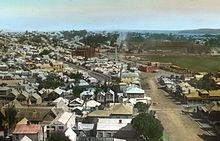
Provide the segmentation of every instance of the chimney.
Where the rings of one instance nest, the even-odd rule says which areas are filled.
[[[120,120],[119,118],[119,124],[123,123],[122,122],[121,118]]]
[[[30,121],[27,121],[27,125],[30,125],[31,124]]]

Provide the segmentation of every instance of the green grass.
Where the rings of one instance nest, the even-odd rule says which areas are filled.
[[[151,61],[156,61],[166,63],[173,63],[175,65],[195,71],[205,71],[207,72],[220,71],[220,56],[172,56],[154,55],[149,55],[145,57],[145,58]]]

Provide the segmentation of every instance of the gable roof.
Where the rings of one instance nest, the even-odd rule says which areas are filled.
[[[94,100],[90,100],[86,102],[85,102],[83,106],[84,107],[96,107],[101,105],[102,104]]]
[[[23,91],[19,94],[25,97],[26,98],[30,97],[29,96],[29,93],[27,91]]]
[[[25,135],[20,141],[32,141],[30,138]]]
[[[79,104],[83,104],[84,102],[85,101],[80,98],[77,98],[75,99],[71,101],[70,100],[70,104],[74,104],[74,102],[75,102]]]
[[[36,134],[40,132],[41,130],[41,125],[33,124],[28,125],[26,124],[27,125],[23,124],[18,124],[20,125],[16,125],[15,130],[14,129],[13,134]]]
[[[137,87],[129,87],[128,89],[127,87],[126,94],[143,94],[146,92],[142,89]]]
[[[89,86],[89,83],[82,79],[80,80],[78,85],[81,86]]]
[[[112,110],[111,115],[132,115],[133,113],[133,107],[127,104],[127,105],[120,103],[122,104],[118,104],[113,106],[111,112]]]
[[[88,114],[89,117],[108,117],[112,115],[112,116],[117,115],[133,115],[133,106],[128,104],[125,105],[125,104],[118,103],[118,104],[113,105],[109,108],[102,110],[96,110]]]
[[[51,124],[59,122],[58,123],[66,124],[69,120],[74,114],[69,112],[64,112],[64,113],[60,115],[55,119],[54,120]]]
[[[62,101],[66,104],[68,104],[69,100],[62,97],[60,97],[56,99],[52,102],[55,103],[60,103],[58,102]]]
[[[56,116],[57,115],[53,112],[51,107],[18,107],[20,108],[16,108],[17,112],[17,118],[20,120],[24,118],[24,117],[31,121],[44,121],[46,117],[47,119],[48,118],[47,120],[52,121]],[[50,115],[50,117],[48,117],[46,116]]]
[[[16,89],[12,89],[11,95],[12,93],[16,98],[19,94],[19,93]]]
[[[57,88],[54,90],[53,91],[59,95],[63,94],[65,91],[66,90],[63,90],[58,87],[59,88]]]
[[[28,120],[28,119],[24,117],[24,118],[17,123],[17,125],[23,124],[27,124]]]

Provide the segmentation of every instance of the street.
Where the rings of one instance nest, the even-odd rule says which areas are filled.
[[[176,100],[169,96],[169,94],[164,91],[160,89],[158,89],[155,78],[157,74],[142,73],[142,79],[144,88],[146,88],[147,94],[149,96],[152,98],[152,103],[157,103],[151,108],[156,111],[156,115],[162,123],[164,127],[168,139],[166,140],[173,141],[200,141],[204,140],[202,139],[197,135],[201,135],[203,132],[200,128],[198,124],[186,115],[183,115],[181,112],[182,108],[181,103],[177,102]]]

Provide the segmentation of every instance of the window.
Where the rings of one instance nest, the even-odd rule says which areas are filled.
[[[57,127],[61,130],[63,130],[65,128],[62,126]]]
[[[101,138],[103,137],[103,133],[98,133],[98,137]]]
[[[107,133],[107,138],[111,138],[111,133]]]

